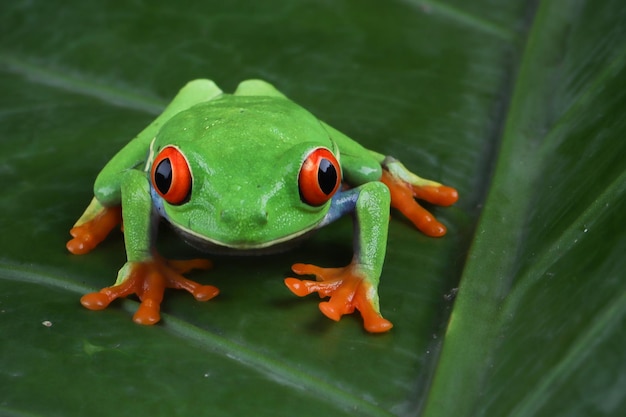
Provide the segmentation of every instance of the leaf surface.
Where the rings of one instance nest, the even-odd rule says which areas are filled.
[[[626,156],[625,127],[626,8],[618,1],[593,2],[455,1],[285,1],[77,2],[7,1],[0,8],[0,167],[4,188],[0,232],[0,413],[10,415],[82,416],[88,415],[455,416],[616,415],[625,408],[626,365],[623,359],[626,294],[624,281]],[[332,267],[347,263],[351,256],[351,221],[337,222],[288,254],[258,258],[214,258],[216,269],[192,277],[222,289],[219,298],[200,304],[184,293],[167,293],[162,324],[151,327],[134,326],[130,318],[138,303],[129,298],[102,312],[87,311],[77,302],[82,294],[112,284],[125,258],[121,233],[115,233],[91,254],[73,257],[64,250],[69,229],[91,198],[93,179],[109,158],[155,117],[187,80],[212,78],[227,92],[246,78],[265,78],[311,112],[373,150],[398,157],[417,174],[457,187],[462,199],[452,208],[431,208],[450,230],[444,239],[426,238],[395,213],[390,225],[388,252],[380,289],[382,311],[396,326],[388,335],[364,334],[359,317],[346,317],[336,324],[321,316],[315,297],[297,299],[282,285],[292,263],[304,261]],[[182,257],[197,255],[166,230],[158,240],[164,253]]]

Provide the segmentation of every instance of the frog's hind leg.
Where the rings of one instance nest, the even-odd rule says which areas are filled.
[[[69,232],[73,237],[66,245],[67,249],[74,254],[86,254],[95,248],[99,243],[103,241],[106,237],[116,226],[120,224],[122,219],[121,206],[105,207],[94,197],[90,204],[82,215]]]
[[[380,180],[389,188],[391,196],[391,206],[397,209],[403,214],[421,231],[425,234],[432,237],[439,237],[445,235],[447,228],[441,223],[429,212],[420,205],[415,199],[423,200],[432,204],[443,206],[450,206],[458,200],[458,193],[456,189],[430,180],[424,179],[411,172],[399,161],[391,157],[385,157],[382,165],[384,169]]]

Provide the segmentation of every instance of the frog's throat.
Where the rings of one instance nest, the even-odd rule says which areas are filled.
[[[180,225],[175,225],[174,230],[189,244],[198,249],[209,253],[220,254],[259,254],[278,253],[286,251],[311,235],[318,227],[321,222],[313,224],[309,227],[294,233],[272,240],[264,242],[225,242],[210,238],[197,233]]]

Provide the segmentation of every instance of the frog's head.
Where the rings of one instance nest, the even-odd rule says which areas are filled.
[[[338,150],[328,133],[316,118],[295,104],[283,98],[226,96],[222,99],[196,106],[174,117],[164,126],[152,145],[151,153],[146,170],[149,174],[156,208],[189,242],[214,251],[267,251],[305,235],[321,223],[328,211],[331,199],[341,185],[341,171]]]

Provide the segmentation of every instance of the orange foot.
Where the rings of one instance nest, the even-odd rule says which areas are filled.
[[[317,291],[321,298],[330,297],[330,300],[319,304],[320,309],[324,315],[333,320],[338,321],[342,315],[354,313],[355,307],[361,314],[364,321],[364,327],[369,332],[375,333],[386,332],[393,327],[392,323],[382,317],[379,311],[377,294],[375,289],[352,264],[342,268],[322,268],[314,265],[300,264],[294,264],[292,268],[293,272],[300,275],[315,275],[318,281],[301,280],[294,278],[286,278],[285,283],[292,292],[301,297]]]
[[[67,249],[72,253],[77,255],[87,253],[94,249],[99,243],[103,241],[113,228],[120,224],[122,219],[121,210],[121,205],[114,207],[104,207],[89,220],[82,223],[78,223],[70,230],[70,234],[74,237],[66,244]]]
[[[101,310],[107,307],[113,300],[133,294],[137,295],[142,302],[133,319],[137,324],[149,325],[157,323],[160,319],[160,306],[165,288],[183,289],[189,291],[198,301],[206,301],[216,296],[219,292],[218,288],[208,285],[201,285],[180,275],[193,269],[207,269],[211,267],[211,262],[203,259],[196,259],[185,261],[167,261],[159,257],[153,260],[141,262],[127,262],[120,272],[123,280],[121,284],[105,288],[97,292],[86,294],[81,299],[81,304],[89,310]]]
[[[391,206],[397,209],[401,212],[421,231],[425,234],[432,237],[439,237],[445,235],[447,228],[441,223],[430,213],[416,202],[415,198],[421,199],[433,204],[444,206],[448,206],[454,204],[458,199],[458,192],[453,188],[425,180],[423,185],[415,185],[397,178],[384,169],[381,181],[389,188],[391,197]]]

